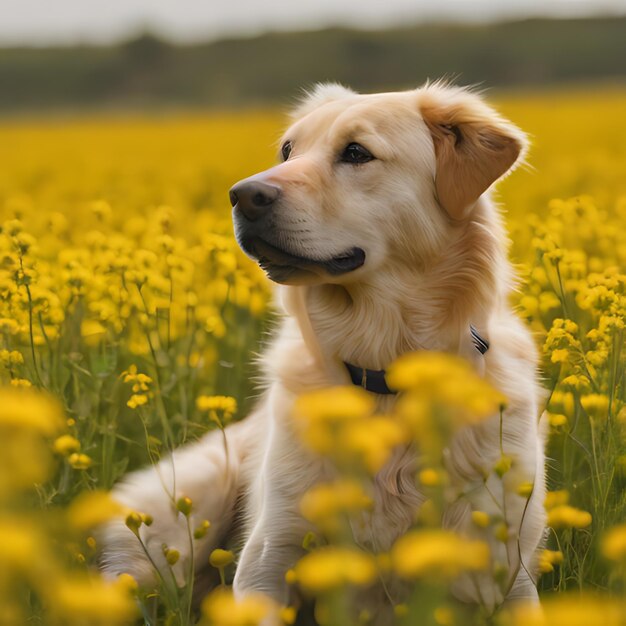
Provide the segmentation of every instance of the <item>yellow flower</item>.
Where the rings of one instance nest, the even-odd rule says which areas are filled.
[[[563,561],[563,556],[562,552],[558,551],[554,551],[545,549],[541,553],[539,557],[539,569],[541,573],[551,573],[554,569],[554,565],[560,565]]]
[[[591,514],[587,512],[568,505],[560,505],[550,509],[548,512],[547,525],[555,529],[571,527],[574,528],[584,528],[590,525],[592,521]]]
[[[259,626],[264,619],[277,609],[267,596],[252,593],[247,595],[239,601],[234,598],[231,591],[219,588],[206,597],[202,604],[202,613],[205,619],[200,623],[204,626]]]
[[[149,389],[149,385],[153,382],[151,377],[143,373],[138,372],[136,365],[130,365],[129,369],[123,372],[119,377],[123,378],[124,383],[132,383],[132,390],[134,393],[143,392],[147,392]]]
[[[224,568],[229,565],[234,561],[234,555],[232,551],[217,548],[212,551],[209,557],[209,561],[212,566],[219,569]]]
[[[467,420],[472,423],[497,413],[500,406],[506,404],[506,398],[477,374],[469,363],[459,357],[449,354],[425,351],[404,355],[390,366],[387,377],[391,388],[403,390],[412,390],[426,395],[431,401],[447,406],[465,409],[470,416]]]
[[[131,593],[135,593],[138,589],[138,583],[134,577],[127,573],[121,573],[115,581],[115,584],[125,590]]]
[[[35,484],[45,482],[51,475],[53,468],[51,449],[47,441],[42,438],[39,433],[30,430],[12,429],[5,429],[0,422],[0,496],[20,490],[32,488]]]
[[[606,420],[608,415],[609,399],[606,395],[594,393],[595,394],[588,394],[581,397],[580,401],[583,408],[592,420]]]
[[[186,496],[181,496],[176,502],[176,509],[186,517],[190,515],[192,509],[193,503],[191,499]]]
[[[437,578],[454,578],[464,571],[479,570],[485,569],[489,563],[489,550],[487,545],[483,542],[465,539],[450,531],[442,530],[419,530],[410,532],[397,540],[392,549],[391,554],[394,570],[401,576],[405,578],[419,578],[425,576]]]
[[[280,612],[280,617],[283,623],[288,626],[295,623],[295,620],[297,616],[297,610],[293,607],[283,607]]]
[[[389,368],[387,374],[387,379],[391,387],[399,390],[437,388],[441,381],[447,378],[461,378],[467,375],[472,376],[473,372],[470,365],[459,357],[437,352],[417,352],[404,355],[395,361]]]
[[[216,423],[220,427],[228,423],[237,410],[237,403],[234,397],[226,396],[208,396],[202,395],[197,398],[196,402],[196,406],[198,410],[209,413],[209,418]]]
[[[180,554],[178,550],[164,546],[163,549],[163,554],[165,558],[168,565],[172,566],[176,564],[180,558]]]
[[[301,500],[300,509],[305,518],[328,532],[336,531],[340,526],[339,516],[343,514],[354,514],[370,508],[373,503],[360,484],[356,481],[345,479],[329,483],[316,485],[307,491]]]
[[[443,607],[438,607],[434,610],[434,614],[435,622],[440,626],[454,626],[455,622],[454,612],[449,607],[441,606]]]
[[[132,409],[136,409],[138,406],[142,406],[148,403],[148,396],[144,394],[133,394],[127,402],[127,406]]]
[[[6,367],[11,368],[20,365],[24,364],[24,358],[22,354],[18,351],[10,351],[3,348],[0,352],[0,363]]]
[[[517,486],[516,491],[517,494],[524,498],[528,498],[532,495],[534,488],[534,484],[530,482],[523,482]]]
[[[106,333],[106,329],[98,320],[85,319],[81,324],[81,335],[86,345],[90,347],[94,347],[98,345],[104,337]]]
[[[66,434],[59,437],[54,441],[53,446],[53,450],[58,454],[64,456],[68,456],[73,453],[79,451],[81,446],[79,441],[75,437]]]
[[[568,424],[568,420],[566,416],[561,414],[555,413],[548,413],[549,421],[551,426],[556,429],[560,428]]]
[[[84,492],[75,498],[67,510],[67,518],[70,525],[80,531],[88,530],[115,517],[122,517],[124,509],[120,504],[113,500],[109,494],[103,491],[91,491],[89,492]]]
[[[63,577],[49,581],[48,601],[51,615],[56,618],[56,623],[73,623],[76,619],[91,626],[106,626],[127,625],[137,616],[138,612],[133,599],[126,589],[114,582],[108,582],[95,577]]]
[[[419,472],[418,476],[419,482],[423,485],[427,487],[433,487],[437,486],[441,484],[442,478],[441,473],[435,469],[429,468],[425,468]]]
[[[503,454],[494,466],[494,471],[498,476],[502,477],[510,470],[512,465],[512,461],[513,461],[511,457]]]
[[[506,398],[476,374],[469,363],[455,356],[439,353],[422,352],[403,356],[390,366],[388,375],[389,383],[392,387],[406,390],[397,403],[396,417],[407,426],[422,450],[433,457],[434,462],[455,431],[468,425],[480,423],[489,417],[497,415],[506,402]]]
[[[549,511],[553,508],[560,506],[565,505],[569,502],[569,493],[565,490],[559,490],[557,491],[547,492],[544,503],[545,508]]]
[[[64,422],[62,412],[58,401],[40,392],[27,389],[7,387],[0,389],[0,427],[10,427],[35,431],[45,436],[50,436],[62,429]]]
[[[401,423],[391,418],[375,416],[354,421],[350,420],[343,424],[337,435],[337,445],[348,455],[352,455],[373,475],[385,464],[395,447],[406,440],[406,432]]]
[[[12,378],[10,384],[15,387],[28,388],[32,387],[32,383],[29,380],[20,378]]]
[[[211,524],[208,520],[204,520],[194,529],[194,538],[198,540],[206,536]]]
[[[556,390],[550,399],[550,411],[557,413],[561,413],[567,416],[573,416],[575,407],[574,396],[570,391],[566,391]]]
[[[342,465],[358,463],[374,474],[386,460],[392,449],[402,437],[402,427],[386,418],[370,416],[374,406],[372,395],[356,386],[331,388],[304,394],[296,401],[294,416],[298,432],[305,444],[316,452],[327,455],[334,455],[335,461]]]
[[[296,415],[300,418],[305,418],[310,421],[321,422],[331,422],[361,418],[370,414],[374,407],[374,400],[364,389],[354,386],[334,387],[304,394],[296,401]]]
[[[585,355],[585,360],[590,364],[595,367],[599,367],[603,366],[606,362],[608,357],[608,350],[594,350],[592,351],[588,351]]]
[[[295,576],[299,584],[307,593],[320,594],[349,585],[362,586],[370,584],[374,580],[377,571],[375,561],[373,557],[354,548],[334,547],[324,547],[307,554],[299,560],[294,568]]]
[[[135,511],[130,511],[127,515],[125,519],[125,524],[135,535],[139,537],[139,530],[144,522],[143,515]]]
[[[567,363],[569,359],[569,349],[557,349],[552,352],[550,359],[552,363]]]
[[[507,524],[503,522],[497,525],[494,530],[494,535],[497,540],[503,543],[505,543],[509,540],[510,536],[510,532]]]
[[[480,528],[484,528],[488,527],[491,521],[490,515],[485,512],[476,510],[478,511],[472,511],[471,516],[473,523]]]
[[[93,461],[88,455],[80,453],[73,453],[68,457],[68,461],[71,467],[78,470],[85,470],[92,466]]]
[[[609,529],[604,535],[602,539],[602,553],[606,559],[614,561],[626,561],[626,524],[622,524]]]
[[[585,390],[589,388],[590,384],[588,377],[582,374],[571,374],[561,380],[560,384],[564,386],[568,386],[580,391],[581,390]]]
[[[45,552],[45,539],[39,528],[28,519],[2,515],[0,519],[0,553],[3,565],[3,570],[9,573],[28,572],[33,566],[37,559],[45,559],[49,556]]]
[[[589,626],[593,625],[612,626],[623,626],[624,622],[625,608],[623,601],[619,599],[599,596],[583,596],[571,594],[558,594],[548,598],[540,603],[521,603],[511,611],[512,626]]]

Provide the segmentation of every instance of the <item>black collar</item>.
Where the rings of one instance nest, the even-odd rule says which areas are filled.
[[[358,367],[349,363],[345,362],[344,363],[350,375],[352,383],[371,392],[384,395],[398,393],[388,387],[386,380],[386,370],[374,370]],[[480,335],[474,326],[470,325],[470,332],[472,341],[477,351],[484,355],[489,348],[489,342]]]

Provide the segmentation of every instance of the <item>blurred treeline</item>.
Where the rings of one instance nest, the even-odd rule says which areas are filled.
[[[598,80],[626,81],[626,18],[613,17],[563,20],[537,19],[481,25],[456,25],[430,24],[383,31],[333,30],[268,34],[256,37],[177,46],[147,34],[122,44],[100,47],[91,46],[0,49],[0,112],[19,112],[56,109],[203,106],[220,107],[285,102],[301,88],[317,81],[339,81],[364,92],[414,86],[428,78],[450,76],[460,83],[488,86],[536,86],[566,82]]]

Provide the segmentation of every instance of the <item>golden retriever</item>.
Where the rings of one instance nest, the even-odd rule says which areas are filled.
[[[466,484],[466,498],[447,511],[445,525],[460,530],[470,530],[473,509],[499,514],[493,498],[505,502],[510,535],[505,544],[485,533],[494,561],[508,565],[506,593],[486,574],[459,580],[452,589],[459,598],[494,609],[507,599],[538,597],[533,579],[537,553],[544,531],[544,443],[538,418],[541,395],[537,380],[535,350],[529,332],[512,311],[508,300],[514,276],[506,255],[506,239],[500,215],[489,195],[490,187],[522,160],[528,143],[524,134],[470,91],[437,83],[407,92],[361,95],[338,85],[320,85],[298,105],[282,141],[280,164],[236,184],[230,192],[237,241],[278,285],[277,298],[286,315],[261,364],[267,387],[251,416],[227,429],[227,452],[218,433],[210,433],[154,467],[130,475],[113,493],[122,503],[154,516],[153,526],[142,528],[142,537],[156,566],[166,568],[161,544],[178,547],[182,557],[172,569],[181,583],[189,565],[185,520],[171,507],[172,498],[184,494],[193,499],[196,520],[209,519],[213,525],[197,547],[196,562],[201,565],[229,531],[238,507],[244,508],[245,538],[233,583],[236,595],[262,591],[284,606],[289,600],[284,574],[300,556],[303,536],[311,529],[298,510],[302,494],[325,475],[322,460],[303,451],[295,435],[290,415],[295,398],[305,390],[352,383],[346,362],[357,370],[381,370],[408,351],[435,350],[462,355],[509,399],[501,432],[506,454],[516,459],[516,475],[535,485],[530,500],[505,491],[491,470],[500,456],[499,415],[450,442],[447,459],[450,475]],[[413,452],[399,448],[374,480],[375,504],[366,538],[356,538],[376,550],[387,550],[411,525],[423,498],[415,484]],[[143,583],[154,576],[153,569],[132,533],[121,523],[109,525],[104,534],[103,568],[112,575],[127,571]],[[370,591],[366,601],[375,624],[389,624],[391,614],[383,596]],[[388,410],[396,396],[373,388],[380,410]]]

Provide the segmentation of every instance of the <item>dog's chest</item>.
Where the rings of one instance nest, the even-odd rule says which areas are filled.
[[[357,544],[370,551],[379,552],[387,551],[398,537],[405,533],[415,521],[417,512],[426,498],[415,486],[416,451],[411,447],[395,450],[389,461],[375,477],[370,485],[373,502],[372,509],[354,518],[351,523],[354,538]]]

